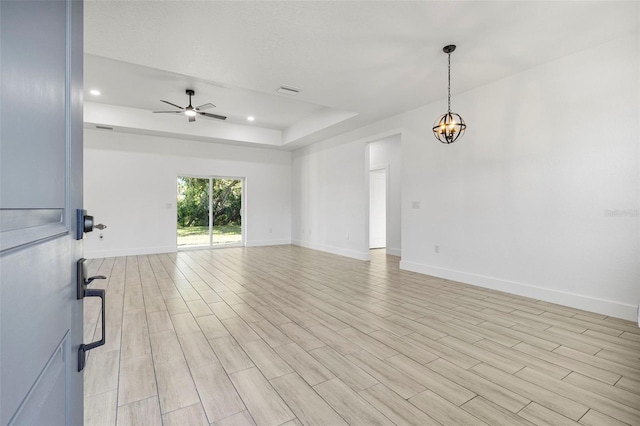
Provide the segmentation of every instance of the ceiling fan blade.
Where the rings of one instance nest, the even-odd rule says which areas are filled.
[[[213,108],[217,107],[213,104],[211,103],[208,103],[201,105],[195,108],[198,111],[206,110],[207,109]]]
[[[195,122],[196,120],[195,116],[189,116],[188,119],[189,122]]]
[[[153,113],[183,113],[183,111],[153,111]]]
[[[209,113],[202,112],[198,112],[198,114],[199,114],[206,117],[218,119],[222,120],[226,120],[227,118],[228,117]]]
[[[184,108],[175,104],[172,103],[165,100],[161,100],[161,102],[163,102],[167,104],[171,105],[182,110],[184,110]]]

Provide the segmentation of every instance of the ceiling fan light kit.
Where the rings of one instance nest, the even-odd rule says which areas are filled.
[[[226,120],[226,116],[219,115],[205,112],[202,111],[204,110],[216,107],[211,103],[207,103],[194,108],[191,102],[191,97],[195,95],[195,91],[191,89],[187,89],[185,94],[189,96],[189,103],[187,107],[182,107],[173,103],[169,102],[165,100],[160,101],[179,109],[178,111],[153,111],[153,113],[184,113],[188,118],[189,122],[196,122],[196,116],[199,115],[204,116],[209,118],[213,118],[221,120]]]
[[[437,140],[445,144],[451,144],[460,138],[464,133],[466,129],[466,124],[460,115],[451,111],[451,53],[455,51],[456,47],[455,45],[448,45],[443,48],[443,52],[448,55],[448,111],[437,119],[436,120],[432,129]]]

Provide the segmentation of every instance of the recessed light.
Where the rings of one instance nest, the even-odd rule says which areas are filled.
[[[247,119],[249,121],[254,121],[255,119],[255,117],[253,116],[248,116]]]
[[[95,89],[91,89],[90,92],[91,95],[98,96],[101,94],[100,90]]]

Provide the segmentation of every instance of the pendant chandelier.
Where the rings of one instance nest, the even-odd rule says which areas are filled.
[[[451,111],[451,53],[455,51],[456,47],[455,45],[448,45],[443,48],[443,52],[448,55],[448,111],[436,120],[432,129],[435,136],[441,143],[450,144],[456,141],[465,133],[466,125],[460,115]]]

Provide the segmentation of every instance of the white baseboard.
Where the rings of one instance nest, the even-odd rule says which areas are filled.
[[[275,240],[266,240],[248,241],[246,244],[247,247],[259,247],[266,246],[285,245],[289,245],[291,244],[291,240],[279,239]]]
[[[353,258],[360,260],[369,261],[370,257],[369,252],[360,252],[353,250],[341,248],[325,245],[298,240],[292,240],[291,244],[303,247],[326,252],[343,256]]]
[[[386,250],[386,254],[389,255],[401,257],[401,249],[397,248],[393,248],[387,247]]]
[[[177,252],[177,246],[167,246],[165,247],[155,247],[135,248],[131,248],[111,250],[85,250],[84,257],[88,259],[129,256],[154,254],[169,253],[173,253]]]
[[[637,306],[629,304],[546,288],[489,277],[431,266],[402,260],[400,264],[400,269],[460,282],[468,284],[532,298],[605,315],[632,321],[637,321]]]
[[[156,247],[130,248],[110,250],[85,250],[85,258],[90,259],[112,257],[130,256],[167,253],[174,253],[178,251],[176,246],[167,246],[165,247]],[[291,240],[278,239],[280,240],[263,240],[247,242],[246,246],[249,247],[270,246],[277,245],[287,245],[291,244]],[[202,247],[190,247],[194,249],[210,249],[210,247],[204,246]],[[224,249],[224,246],[219,247]]]

